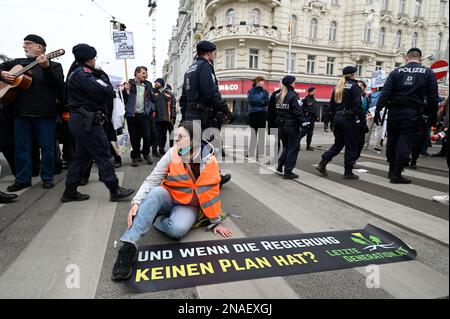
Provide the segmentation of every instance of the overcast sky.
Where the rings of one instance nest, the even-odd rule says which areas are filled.
[[[148,16],[148,0],[84,0],[42,0],[38,1],[22,0],[0,0],[0,52],[11,58],[25,57],[22,46],[24,37],[28,34],[36,34],[42,36],[47,44],[47,53],[62,48],[66,50],[66,54],[57,61],[62,64],[65,74],[73,61],[72,47],[79,43],[86,43],[95,47],[98,53],[97,63],[109,74],[125,78],[124,64],[123,60],[115,60],[114,48],[111,36],[111,27],[110,23],[111,15],[126,25],[128,31],[133,31],[136,58],[128,61],[129,76],[133,77],[134,68],[138,65],[146,65],[149,69],[149,80],[153,81],[150,68],[152,59],[151,26],[151,20]],[[156,45],[157,77],[161,76],[163,63],[167,56],[168,44],[172,32],[172,28],[176,23],[177,13],[179,0],[158,0],[156,15]],[[105,10],[100,9],[96,3]]]

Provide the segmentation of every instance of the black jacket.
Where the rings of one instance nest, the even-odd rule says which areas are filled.
[[[226,115],[230,115],[230,112],[219,91],[218,84],[213,65],[202,57],[199,57],[195,63],[189,67],[188,71],[184,74],[184,81],[182,89],[182,95],[180,98],[180,105],[183,116],[185,118],[188,103],[200,103],[216,112],[221,112]]]
[[[282,103],[279,102],[281,91],[273,98],[271,102],[276,104],[274,108],[272,105],[271,109],[275,108],[275,125],[278,127],[290,127],[288,126],[296,127],[300,127],[303,122],[307,121],[303,108],[298,104],[299,97],[292,86],[288,86],[288,92],[284,99]]]
[[[389,105],[393,109],[399,108],[424,109],[424,111],[431,119],[431,123],[435,123],[439,101],[437,80],[432,70],[423,66],[419,63],[411,62],[394,70],[389,74],[377,103],[377,111],[381,111],[384,106]]]
[[[156,113],[154,118],[156,122],[169,122],[176,117],[176,111],[174,102],[172,100],[174,94],[169,93],[165,91],[161,91],[157,89],[154,89],[153,93],[155,97],[155,109]]]
[[[316,109],[317,105],[317,101],[314,96],[308,95],[302,100],[302,106],[304,110],[306,115],[311,117],[314,121],[317,120]]]
[[[332,96],[330,102],[330,110],[334,113],[341,111],[347,110],[353,112],[354,116],[358,117],[361,123],[365,123],[366,117],[362,109],[361,90],[356,80],[349,78],[344,86],[343,94],[341,103],[337,103],[335,100],[335,90],[333,90]]]
[[[106,73],[95,69],[89,66],[80,64],[69,76],[67,83],[67,101],[68,107],[72,109],[82,107],[91,112],[100,111],[107,114],[107,104],[111,99],[115,97],[115,92]]]
[[[56,118],[57,112],[57,98],[64,95],[64,76],[61,64],[51,61],[50,62],[50,67],[43,69],[38,65],[31,69],[32,75],[32,82],[29,89],[20,93],[18,97],[11,103],[15,116],[38,117]],[[26,66],[35,61],[35,58],[31,59],[27,58],[20,58],[14,60],[5,62],[0,65],[0,71],[8,71],[16,65]]]

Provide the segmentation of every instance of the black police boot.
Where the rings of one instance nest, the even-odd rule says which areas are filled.
[[[9,203],[11,202],[19,196],[16,194],[8,194],[0,191],[0,203]]]
[[[135,246],[131,243],[125,242],[119,251],[115,264],[113,268],[111,280],[117,281],[129,279],[132,275],[132,264],[136,261],[137,257],[137,250]]]
[[[402,176],[401,174],[403,170],[403,167],[401,166],[395,166],[393,174],[390,180],[390,183],[395,184],[410,184],[412,181]]]
[[[134,189],[128,189],[120,187],[117,187],[115,190],[111,191],[110,192],[110,201],[115,202],[115,201],[119,201],[127,198],[134,193]]]
[[[322,159],[320,163],[317,165],[316,170],[317,170],[324,176],[328,176],[327,169],[326,171],[326,166],[328,163],[328,161],[324,159]]]
[[[299,178],[299,175],[296,174],[291,171],[289,172],[285,172],[283,175],[283,179],[295,179]]]
[[[153,159],[151,155],[150,154],[146,156],[144,156],[144,158],[147,162],[147,164],[152,165],[153,163]]]
[[[132,159],[132,167],[138,167],[139,165],[138,161],[140,160],[137,159]]]
[[[410,165],[409,163],[409,168],[412,169],[417,169],[417,164],[416,160],[411,160]]]
[[[231,175],[229,174],[225,174],[227,175],[219,175],[221,176],[220,187],[221,187],[225,184],[230,181],[231,177]]]
[[[277,172],[282,173],[283,173],[283,166],[282,165],[278,165],[276,169]]]
[[[345,167],[345,171],[343,177],[344,179],[355,180],[359,179],[359,176],[354,174],[352,171],[353,167],[353,165],[350,165]]]
[[[395,166],[391,164],[389,166],[388,178],[391,179],[394,173]]]
[[[77,186],[73,185],[66,185],[65,191],[64,191],[63,195],[60,200],[64,203],[66,202],[79,201],[84,201],[90,199],[89,195],[80,193],[77,190]]]
[[[307,145],[306,150],[310,151],[314,151],[314,148],[309,145]]]

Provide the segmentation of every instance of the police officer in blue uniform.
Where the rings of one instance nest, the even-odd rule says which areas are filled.
[[[275,107],[269,106],[270,111],[275,110],[275,126],[279,128],[279,133],[283,146],[283,150],[278,160],[277,172],[283,173],[283,167],[284,169],[283,179],[295,179],[299,177],[298,175],[292,172],[295,167],[300,147],[300,129],[302,126],[306,128],[309,123],[303,109],[299,104],[299,95],[294,91],[295,77],[287,74],[282,80],[282,86],[280,90],[270,102],[275,103]],[[269,115],[269,117],[273,117],[273,115]]]
[[[382,93],[378,100],[374,119],[374,123],[378,125],[382,122],[380,114],[382,107],[387,105],[389,109],[387,128],[388,139],[386,156],[389,163],[389,172],[388,176],[391,183],[398,184],[407,184],[412,182],[401,175],[404,168],[409,165],[411,150],[415,133],[419,124],[419,116],[426,115],[431,126],[436,124],[436,119],[439,100],[437,80],[432,70],[421,65],[420,61],[422,54],[420,49],[416,48],[411,48],[406,55],[406,65],[400,67],[392,71],[389,75],[384,86]],[[418,111],[422,109],[423,113]]]
[[[217,128],[219,131],[226,117],[231,123],[233,119],[233,113],[229,110],[227,105],[222,98],[218,88],[218,81],[215,74],[214,67],[214,61],[216,57],[216,45],[206,40],[202,40],[196,44],[197,54],[197,59],[195,63],[190,66],[184,76],[184,81],[182,89],[182,95],[180,98],[180,105],[182,116],[182,121],[190,121],[201,120],[201,127],[203,131],[209,128]],[[221,175],[221,186],[231,179],[231,174]]]
[[[345,167],[344,179],[359,179],[359,176],[354,174],[352,170],[358,156],[359,135],[361,125],[366,125],[366,120],[362,108],[360,87],[355,79],[357,68],[353,66],[348,66],[343,69],[343,74],[338,84],[333,91],[330,103],[330,109],[334,114],[333,131],[335,138],[334,145],[326,152],[322,155],[322,159],[316,168],[323,176],[328,176],[326,169],[326,165],[345,147],[344,163]]]
[[[110,201],[118,201],[128,197],[135,191],[131,189],[126,189],[119,186],[119,182],[114,170],[114,166],[107,137],[102,127],[106,117],[108,100],[115,96],[114,90],[106,74],[102,71],[95,69],[96,49],[86,44],[77,44],[72,51],[76,59],[68,74],[67,87],[67,102],[70,112],[69,127],[75,141],[75,155],[70,164],[66,179],[66,185],[61,202],[80,201],[89,199],[89,195],[78,193],[77,188],[80,184],[82,173],[94,158],[99,170],[100,179],[110,191]]]

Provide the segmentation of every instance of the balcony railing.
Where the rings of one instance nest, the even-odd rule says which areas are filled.
[[[211,40],[219,40],[220,38],[239,37],[247,37],[268,40],[266,41],[275,40],[281,40],[281,32],[267,26],[241,25],[233,25],[235,26],[218,27],[207,32],[204,39]]]

